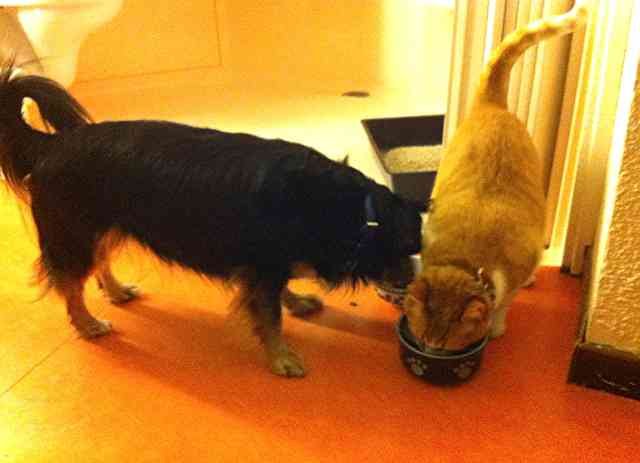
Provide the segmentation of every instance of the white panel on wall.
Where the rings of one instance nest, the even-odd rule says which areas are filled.
[[[220,57],[215,0],[195,0],[187,2],[176,0],[125,0],[122,10],[111,22],[87,38],[80,51],[77,81],[84,81],[217,66],[220,66]]]
[[[566,245],[563,265],[574,274],[582,273],[584,264],[586,249],[593,244],[604,196],[606,169],[612,145],[614,124],[620,92],[624,64],[629,49],[631,20],[633,9],[639,6],[637,0],[623,0],[612,2],[602,0],[594,3],[587,28],[586,44],[585,49],[589,56],[588,65],[582,69],[578,84],[578,94],[581,98],[583,109],[578,118],[574,119],[571,132],[578,160],[572,168],[575,172],[571,202]]]
[[[233,68],[234,78],[248,80],[257,84],[264,82],[284,85],[289,88],[297,88],[307,86],[318,87],[318,82],[332,88],[337,82],[345,85],[344,90],[350,90],[349,86],[366,86],[381,82],[383,28],[384,20],[384,1],[342,0],[338,1],[314,0],[297,1],[291,0],[256,1],[252,0],[219,0],[224,6],[224,29],[228,42],[228,56],[224,65]]]

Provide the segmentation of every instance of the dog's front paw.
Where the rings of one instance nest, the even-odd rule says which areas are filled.
[[[288,349],[279,351],[277,354],[272,355],[270,359],[270,367],[272,372],[280,376],[291,377],[302,377],[306,375],[306,371],[302,359],[294,352]]]
[[[111,332],[112,328],[111,322],[104,320],[96,319],[92,317],[82,321],[83,322],[72,322],[79,334],[83,337],[88,339],[97,337],[102,336]]]
[[[321,299],[313,295],[296,295],[290,298],[285,301],[285,305],[292,315],[297,316],[304,316],[318,311],[322,309],[323,303]]]

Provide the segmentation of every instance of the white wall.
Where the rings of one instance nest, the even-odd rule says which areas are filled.
[[[143,77],[146,82],[168,80],[170,84],[205,77],[221,84],[336,92],[358,89],[373,91],[377,89],[412,93],[417,99],[445,104],[447,96],[453,20],[452,6],[449,2],[417,0],[197,0],[190,2],[175,0],[159,0],[150,9],[147,0],[125,0],[122,11],[112,22],[90,36],[81,48],[77,81],[85,87],[93,83],[105,88],[105,79],[112,85],[137,85]]]
[[[607,345],[640,355],[640,248],[640,168],[640,70],[638,59],[640,44],[636,43],[633,64],[634,73],[625,79],[625,84],[631,84],[630,92],[623,87],[614,137],[614,144],[610,156],[605,198],[594,254],[586,335],[586,342]]]

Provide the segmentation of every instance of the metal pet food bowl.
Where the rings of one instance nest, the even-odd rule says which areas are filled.
[[[390,303],[402,311],[405,298],[408,291],[407,286],[421,270],[422,266],[419,254],[410,257],[406,264],[405,274],[401,280],[405,280],[402,283],[397,281],[392,282],[388,281],[375,282],[375,291],[380,298]]]

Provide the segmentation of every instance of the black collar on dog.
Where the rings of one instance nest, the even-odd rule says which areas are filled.
[[[363,233],[374,228],[379,227],[380,223],[377,221],[376,212],[373,203],[372,195],[368,194],[365,199],[365,223],[361,230]]]
[[[360,258],[361,251],[373,241],[375,230],[381,225],[377,220],[377,216],[373,202],[372,194],[368,194],[365,198],[364,204],[365,212],[365,222],[360,231],[360,238],[355,247],[352,258],[346,263],[347,272],[352,273],[357,266]]]

